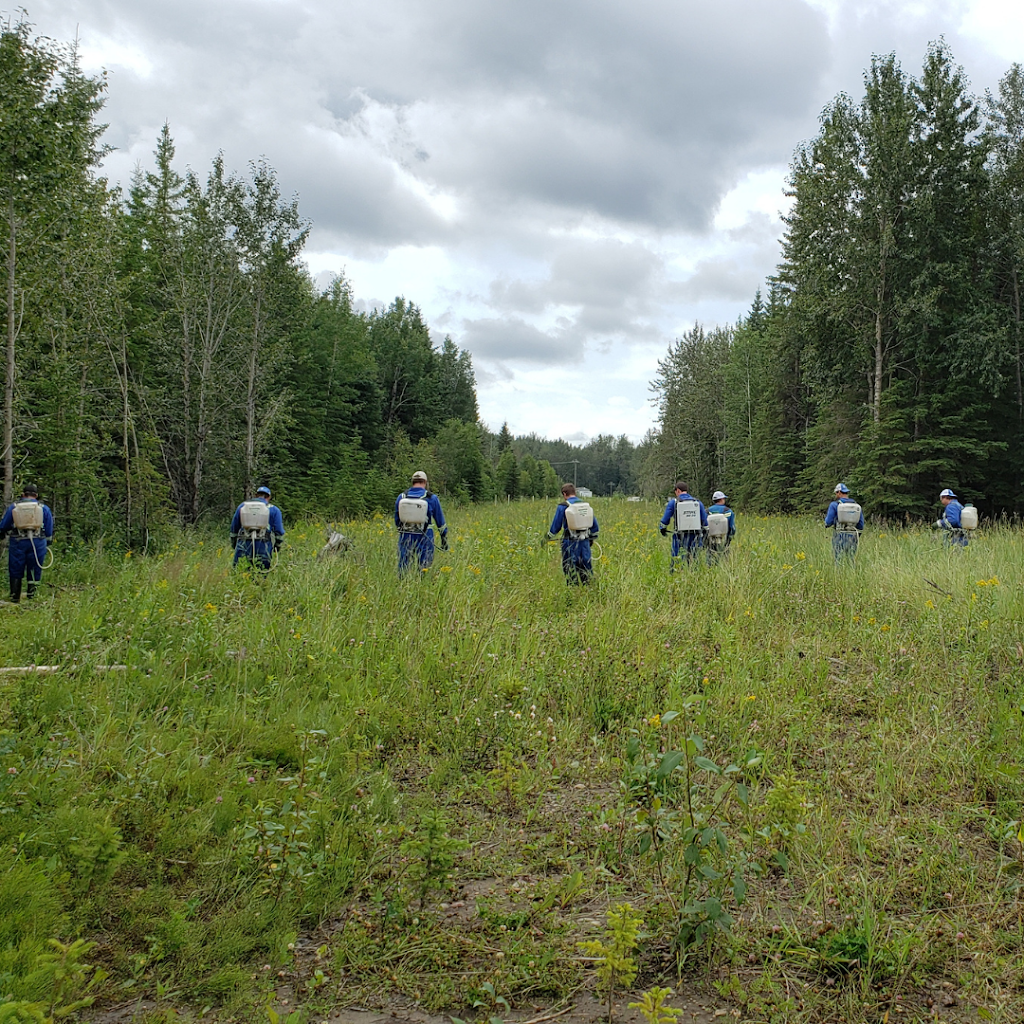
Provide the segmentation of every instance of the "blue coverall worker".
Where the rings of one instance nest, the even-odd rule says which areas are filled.
[[[689,563],[694,563],[697,559],[704,542],[704,534],[707,528],[707,512],[703,504],[688,493],[687,484],[678,480],[675,485],[675,496],[668,500],[664,514],[660,521],[660,533],[665,537],[669,531],[669,524],[673,524],[671,553],[672,563],[670,571],[674,571],[676,560],[682,557]],[[675,522],[676,504],[681,501],[695,501],[699,508],[701,529],[680,532],[675,530]]]
[[[433,525],[438,527],[441,550],[448,550],[447,525],[438,497],[429,491],[427,475],[422,471],[417,471],[412,475],[410,488],[398,496],[395,503],[394,522],[399,531],[398,550],[398,568],[400,573],[407,571],[414,557],[420,569],[426,569],[432,565],[435,551]],[[427,522],[423,524],[403,524],[399,514],[399,504],[403,498],[427,500]]]
[[[718,490],[713,493],[713,504],[707,508],[708,515],[715,514],[725,514],[728,518],[728,530],[725,538],[714,538],[708,537],[708,563],[712,564],[725,554],[732,542],[735,535],[735,518],[734,511],[729,507],[727,497],[724,492]]]
[[[30,530],[18,529],[14,523],[14,504],[8,506],[0,522],[0,540],[11,534],[8,557],[10,592],[10,600],[14,603],[20,603],[24,577],[28,576],[27,597],[32,600],[36,594],[48,545],[52,542],[54,530],[52,512],[48,506],[39,502],[37,488],[33,485],[26,485],[22,491],[22,496],[16,504],[27,503],[42,504],[43,521],[42,530]]]
[[[269,571],[273,552],[280,550],[285,535],[282,513],[278,507],[270,503],[271,493],[269,487],[262,486],[257,489],[254,500],[261,501],[269,507],[269,518],[268,529],[260,532],[258,536],[247,536],[241,525],[241,516],[242,502],[235,511],[230,530],[231,541],[234,546],[233,566],[237,566],[239,560],[246,560],[252,568]]]
[[[835,499],[829,505],[825,519],[825,527],[834,529],[832,541],[834,558],[837,564],[844,560],[853,560],[856,554],[860,535],[864,528],[864,520],[862,512],[856,526],[841,524],[838,520],[838,506],[844,503],[855,503],[849,496],[849,488],[843,483],[838,483],[835,489]]]
[[[558,505],[547,536],[547,541],[552,541],[561,533],[561,549],[562,567],[567,585],[588,585],[593,575],[591,540],[597,536],[600,527],[595,517],[586,537],[573,538],[566,522],[566,510],[568,506],[579,501],[574,484],[564,484],[561,489],[564,500]]]
[[[966,547],[969,539],[961,524],[961,516],[963,507],[952,490],[947,488],[940,491],[940,500],[944,507],[942,517],[936,522],[935,526],[946,531],[946,542],[949,546],[960,547]]]

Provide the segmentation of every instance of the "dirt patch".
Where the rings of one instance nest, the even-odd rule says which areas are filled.
[[[396,1002],[379,1011],[360,1007],[336,1008],[322,1016],[318,1015],[312,1019],[330,1024],[451,1024],[451,1016],[428,1014],[414,1004],[404,1004]],[[575,998],[568,1006],[547,1007],[540,1005],[531,1006],[531,1012],[522,1011],[507,1019],[506,1024],[590,1024],[607,1020],[607,1004],[588,993]],[[719,1004],[715,1000],[684,988],[668,999],[668,1005],[684,1010],[679,1024],[713,1024],[717,1021],[723,1024],[739,1018],[739,1011]],[[643,1018],[637,1010],[629,1009],[627,1004],[638,999],[634,994],[616,999],[614,1019],[622,1024],[642,1024]]]

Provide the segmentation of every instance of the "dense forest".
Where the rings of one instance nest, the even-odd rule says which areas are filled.
[[[553,497],[564,478],[599,493],[661,495],[681,474],[701,496],[723,486],[737,506],[766,511],[814,509],[842,477],[870,512],[888,516],[927,515],[941,486],[951,486],[990,513],[1023,511],[1024,431],[1021,276],[1024,272],[1024,70],[1014,64],[993,94],[977,99],[943,44],[931,46],[919,77],[909,76],[893,55],[873,59],[859,102],[841,94],[822,112],[819,135],[796,151],[789,178],[791,203],[777,273],[736,326],[692,329],[671,345],[652,384],[659,424],[640,444],[602,434],[584,445],[489,430],[479,422],[472,359],[448,338],[436,346],[417,306],[399,297],[386,308],[360,312],[344,278],[318,289],[301,259],[310,226],[263,160],[238,175],[216,158],[205,175],[176,169],[170,129],[163,127],[150,168],[139,167],[126,190],[101,177],[104,80],[82,74],[74,49],[36,38],[23,21],[0,32],[0,244],[4,345],[3,449],[4,500],[24,481],[38,482],[68,534],[143,546],[155,526],[221,517],[259,482],[282,490],[288,514],[357,515],[389,505],[414,468],[425,468],[439,494],[463,500]]]
[[[0,188],[5,358],[3,418],[4,500],[25,481],[38,482],[68,536],[105,536],[128,546],[144,545],[154,527],[174,521],[187,526],[224,514],[260,482],[284,492],[287,513],[356,514],[389,506],[415,467],[427,470],[436,491],[465,500],[558,491],[550,466],[524,458],[504,488],[498,478],[509,467],[478,420],[472,359],[447,338],[436,348],[418,308],[400,297],[385,309],[358,313],[348,284],[340,278],[318,291],[300,259],[309,229],[294,199],[284,198],[272,167],[254,161],[244,176],[228,172],[219,156],[204,176],[175,169],[173,139],[166,125],[157,142],[152,167],[138,169],[127,192],[110,186],[100,174],[104,80],[82,74],[74,50],[32,37],[24,21],[0,33]]]
[[[944,44],[930,47],[920,76],[909,76],[893,55],[873,59],[859,103],[841,94],[822,112],[819,135],[796,152],[789,177],[791,202],[778,272],[738,326],[704,331],[699,325],[671,345],[654,383],[661,419],[644,462],[644,479],[653,482],[683,471],[702,494],[722,485],[739,505],[759,510],[797,510],[821,506],[837,480],[846,480],[869,511],[889,517],[921,516],[933,509],[940,487],[950,486],[990,513],[1020,513],[1024,453],[1021,279],[1024,274],[1024,70],[1014,64],[994,93],[976,99]]]

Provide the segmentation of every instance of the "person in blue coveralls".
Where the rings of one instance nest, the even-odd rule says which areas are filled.
[[[562,566],[567,585],[588,585],[593,575],[591,540],[597,536],[599,529],[597,519],[593,517],[591,526],[585,531],[571,531],[566,519],[566,512],[568,507],[579,502],[574,484],[566,483],[560,488],[564,500],[558,505],[547,536],[549,542],[554,540],[561,533],[561,546]]]
[[[944,507],[943,515],[935,524],[936,528],[946,531],[946,541],[949,546],[966,547],[968,543],[968,537],[961,524],[961,517],[963,510],[963,506],[951,489],[947,488],[940,492],[940,500]]]
[[[847,524],[839,521],[839,505],[848,503],[857,504],[849,496],[849,488],[843,483],[838,483],[834,489],[835,498],[829,505],[825,519],[825,527],[834,529],[832,541],[833,552],[836,563],[846,560],[853,561],[856,555],[860,534],[864,528],[864,520],[862,511],[856,524]]]
[[[235,511],[230,530],[231,541],[234,546],[234,554],[233,565],[237,566],[239,560],[245,560],[251,568],[269,571],[273,553],[281,550],[285,534],[281,510],[277,506],[270,503],[271,491],[268,486],[259,486],[252,502],[260,502],[267,507],[266,525],[254,528],[244,527],[242,523],[243,509],[250,502],[242,502]]]
[[[688,485],[682,481],[677,481],[674,488],[675,496],[669,499],[660,523],[660,534],[665,537],[669,531],[669,524],[672,525],[671,571],[674,571],[677,559],[684,558],[689,563],[695,563],[703,546],[705,532],[708,524],[707,511],[702,503],[688,493]],[[691,525],[677,522],[677,505],[685,502],[696,504],[696,511],[692,520],[692,528],[680,529],[681,526]],[[693,506],[686,505],[687,510],[693,512]]]
[[[399,573],[404,573],[415,558],[420,569],[427,569],[432,565],[435,552],[433,524],[438,527],[441,550],[448,551],[447,526],[438,497],[429,491],[427,475],[422,471],[417,471],[412,475],[410,488],[398,496],[395,503],[394,522],[399,531],[398,556]]]
[[[10,600],[14,603],[20,603],[24,578],[28,576],[27,597],[32,600],[36,595],[48,546],[52,541],[54,527],[52,513],[48,506],[39,502],[37,486],[29,484],[23,487],[21,498],[7,508],[0,522],[0,541],[10,533],[8,564],[9,568]]]
[[[735,535],[735,515],[728,503],[728,499],[724,492],[718,490],[713,493],[713,504],[707,508],[708,515],[717,514],[725,514],[728,519],[727,535],[723,538],[716,538],[708,537],[708,564],[713,564],[724,555],[731,544]]]

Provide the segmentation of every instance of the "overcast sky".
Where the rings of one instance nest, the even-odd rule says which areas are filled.
[[[438,342],[446,333],[474,355],[482,417],[490,426],[579,440],[600,433],[627,434],[637,441],[654,422],[648,385],[669,343],[696,322],[709,326],[736,322],[777,262],[785,171],[796,145],[815,134],[820,109],[840,90],[861,96],[862,73],[874,53],[896,52],[908,72],[919,71],[928,42],[943,36],[979,94],[994,86],[1013,61],[1024,61],[1024,4],[1002,0],[307,0],[24,0],[37,31],[66,42],[77,35],[87,71],[108,71],[106,174],[124,183],[139,162],[148,167],[160,126],[169,121],[181,164],[203,172],[219,150],[232,170],[265,156],[314,226],[305,258],[316,276],[344,272],[361,307],[372,308],[402,295],[421,306]]]

